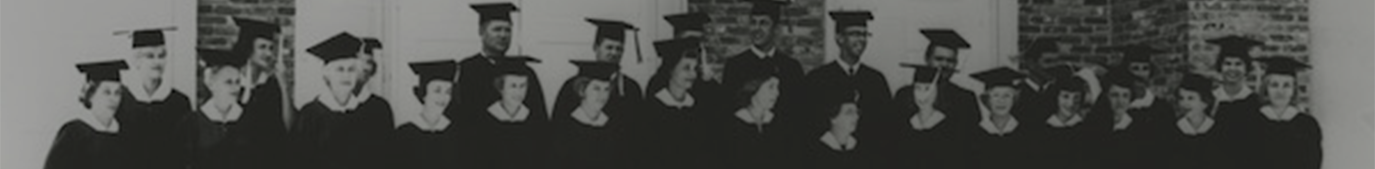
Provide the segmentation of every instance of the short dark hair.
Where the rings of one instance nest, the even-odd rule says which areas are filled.
[[[499,75],[495,76],[492,83],[495,90],[499,91],[502,90],[505,80],[504,78],[508,76],[512,76],[524,78],[528,78],[530,77],[526,75],[516,74],[497,74]]]
[[[92,97],[99,87],[99,85],[104,81],[92,81],[88,80],[82,87],[82,93],[78,96],[78,100],[82,105],[84,107],[88,109],[92,107],[90,99]],[[125,91],[121,86],[119,93],[122,95]],[[117,82],[116,80],[111,82]],[[123,96],[116,96],[121,97]]]
[[[959,52],[960,51],[954,48],[940,45],[937,45],[933,43],[934,44],[929,44],[924,52],[924,55],[925,59],[929,60],[937,47],[948,49],[950,49],[957,56]]]

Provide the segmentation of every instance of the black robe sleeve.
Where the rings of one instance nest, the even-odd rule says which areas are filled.
[[[43,168],[50,169],[75,169],[98,168],[125,168],[130,167],[125,150],[127,145],[116,136],[112,134],[102,134],[97,132],[81,121],[77,120],[73,120],[68,122],[62,126],[49,152]]]

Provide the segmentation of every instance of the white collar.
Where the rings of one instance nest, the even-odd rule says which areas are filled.
[[[775,115],[772,111],[768,111],[764,112],[761,119],[755,119],[750,112],[745,109],[740,109],[734,114],[737,118],[748,124],[761,125],[769,124]]]
[[[856,147],[858,142],[856,138],[852,136],[844,140],[840,140],[837,135],[836,135],[831,132],[827,132],[821,136],[820,140],[825,144],[832,150],[841,151],[848,151],[852,150]]]
[[[1188,122],[1187,118],[1180,118],[1176,123],[1177,127],[1186,135],[1197,135],[1206,133],[1214,126],[1215,122],[1212,118],[1205,118],[1201,126],[1194,126]]]
[[[690,93],[686,93],[685,99],[681,101],[676,100],[670,93],[667,88],[655,93],[655,97],[668,107],[679,108],[686,108],[691,107],[695,104],[695,100]]]
[[[326,107],[331,110],[343,113],[344,112],[355,109],[363,102],[370,99],[371,94],[370,90],[363,89],[358,95],[351,96],[350,100],[342,105],[334,98],[333,92],[326,91],[319,95],[317,99],[320,102]]]
[[[423,119],[422,115],[417,114],[413,119],[408,122],[415,125],[419,129],[423,131],[427,131],[432,132],[445,130],[452,122],[446,117],[442,115],[438,116],[439,120],[434,123],[429,123],[424,119]]]
[[[1300,113],[1299,109],[1293,106],[1288,107],[1282,110],[1277,110],[1272,106],[1266,105],[1268,106],[1262,106],[1259,111],[1264,115],[1270,120],[1283,122],[1290,121]]]
[[[1146,91],[1144,96],[1142,98],[1134,100],[1130,103],[1130,107],[1133,108],[1144,108],[1152,106],[1155,99],[1153,92],[1147,91]]]
[[[1219,102],[1227,102],[1239,100],[1244,99],[1250,96],[1253,91],[1248,87],[1241,87],[1241,90],[1235,95],[1228,95],[1226,91],[1222,87],[1214,89],[1213,94]]]
[[[862,62],[857,62],[853,64],[848,64],[844,63],[844,61],[837,60],[835,63],[839,65],[842,69],[846,75],[853,76],[858,73],[857,72],[859,67],[861,67]]]
[[[1019,123],[1014,116],[1010,118],[1006,125],[1001,128],[997,128],[993,123],[991,119],[991,112],[986,108],[980,108],[983,116],[979,124],[984,130],[990,134],[999,135],[1004,135],[1012,132],[1015,130]]]
[[[118,133],[120,129],[120,125],[117,119],[111,117],[109,125],[101,125],[100,121],[95,117],[94,113],[89,110],[83,110],[83,112],[78,114],[78,119],[94,130],[98,132],[105,133]]]
[[[932,128],[937,125],[945,119],[946,115],[940,111],[931,112],[931,116],[926,118],[920,118],[921,113],[917,113],[913,115],[909,121],[912,125],[913,128],[919,131],[927,130]]]
[[[241,116],[243,112],[242,106],[236,103],[230,105],[228,112],[219,112],[220,110],[214,108],[208,100],[207,102],[200,107],[202,114],[206,116],[210,121],[220,123],[234,122],[238,120]]]
[[[528,108],[527,108],[522,104],[518,105],[518,106],[513,114],[505,109],[501,104],[500,101],[498,101],[487,108],[488,113],[497,119],[498,121],[503,122],[513,123],[518,122],[522,122],[526,120],[530,113]]]
[[[1061,114],[1057,113],[1050,116],[1046,121],[1046,123],[1055,128],[1059,128],[1072,127],[1078,124],[1083,121],[1083,117],[1077,114],[1073,114],[1068,120],[1061,120]]]
[[[586,112],[583,108],[579,107],[570,114],[575,120],[583,124],[589,125],[595,127],[603,127],[609,120],[610,116],[602,111],[594,112]],[[592,115],[597,115],[600,114],[600,118],[593,119]]]
[[[1120,130],[1124,130],[1130,126],[1133,121],[1133,119],[1130,114],[1123,114],[1122,116],[1118,116],[1118,120],[1114,121],[1113,130],[1116,131]]]
[[[750,49],[758,58],[762,59],[766,59],[771,57],[776,53],[777,49],[777,46],[772,49],[768,51],[764,51],[755,47],[752,45]]]
[[[150,94],[143,86],[142,88],[144,82],[141,80],[122,80],[123,83],[129,91],[129,92],[137,101],[142,102],[159,102],[164,100],[168,96],[172,90],[172,87],[165,77],[162,84]]]

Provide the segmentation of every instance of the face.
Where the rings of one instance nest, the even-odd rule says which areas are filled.
[[[277,57],[275,51],[277,51],[275,44],[273,41],[267,39],[255,38],[252,47],[252,51],[250,57],[250,59],[253,65],[259,68],[264,68],[270,70],[271,68],[275,68],[275,64],[277,60]]]
[[[948,70],[954,70],[958,63],[957,55],[957,51],[951,48],[938,46],[934,46],[927,50],[931,50],[927,58],[927,63],[935,67]]]
[[[1229,57],[1223,59],[1219,65],[1219,70],[1227,81],[1232,82],[1239,82],[1245,80],[1246,76],[1247,65],[1242,59],[1233,57]]]
[[[423,101],[425,106],[430,108],[434,108],[438,110],[446,108],[450,101],[451,97],[450,93],[452,88],[452,82],[448,81],[438,80],[428,82],[425,86],[424,95]]]
[[[594,51],[598,61],[617,63],[620,63],[620,59],[622,55],[624,45],[621,41],[608,39],[604,39],[594,47]]]
[[[164,72],[167,54],[165,46],[147,46],[145,47],[133,48],[134,55],[132,58],[129,66],[134,69],[139,70],[144,73],[143,76],[156,79],[161,78],[162,73]]]
[[[1114,85],[1108,89],[1106,93],[1110,105],[1113,110],[1121,111],[1130,108],[1130,104],[1132,96],[1131,93],[1131,89],[1124,87]]]
[[[99,112],[104,112],[107,114],[97,114],[98,116],[107,117],[113,116],[113,113],[117,108],[121,100],[120,94],[123,89],[118,81],[102,81],[97,83],[96,89],[88,98],[92,109],[109,110],[107,111],[96,111]]]
[[[504,52],[509,49],[512,37],[512,22],[501,20],[492,20],[483,25],[479,33],[483,42],[483,47],[487,50],[499,52]]]
[[[598,80],[593,80],[585,87],[584,92],[584,97],[583,106],[590,107],[590,108],[599,109],[604,106],[607,102],[609,98],[610,92],[610,84],[608,81]]]
[[[1015,103],[1017,92],[1013,87],[1003,87],[995,87],[988,90],[988,107],[995,113],[1000,113],[1005,114],[1011,112],[1009,111]]]
[[[776,78],[771,78],[762,83],[758,91],[752,99],[752,103],[757,104],[754,106],[760,106],[766,108],[773,108],[779,94],[778,89],[779,80]]]
[[[683,58],[673,69],[673,74],[670,80],[670,85],[680,86],[684,88],[691,88],[693,83],[697,78],[697,71],[696,69],[698,65],[697,59],[693,59]]]
[[[361,86],[364,81],[360,81],[364,75],[366,70],[364,60],[354,58],[352,59],[341,59],[326,63],[324,67],[323,75],[327,85],[331,88],[332,91],[351,91]]]
[[[857,60],[859,56],[863,54],[867,46],[867,41],[871,34],[867,31],[867,27],[861,26],[851,26],[845,28],[843,31],[837,32],[836,42],[841,49],[841,52],[845,52],[845,55],[840,55],[843,57],[856,57],[854,58],[845,58],[852,60]]]
[[[1148,63],[1134,62],[1133,63],[1129,63],[1128,68],[1129,66],[1130,73],[1140,78],[1149,78],[1151,74],[1150,64]]]
[[[833,131],[844,133],[849,133],[854,132],[857,127],[858,121],[860,117],[860,111],[854,103],[846,103],[842,104],[837,115],[831,119],[831,126],[833,127]]]
[[[241,83],[242,77],[238,68],[228,67],[226,68],[214,68],[205,76],[206,78],[204,82],[210,92],[212,97],[222,98],[237,98],[242,90]]]
[[[1272,74],[1266,76],[1264,86],[1265,86],[1266,94],[1272,105],[1287,105],[1291,103],[1296,90],[1295,79],[1293,76],[1285,75],[1278,75]]]
[[[937,94],[935,85],[930,83],[914,83],[913,88],[914,101],[919,105],[925,105],[929,106],[934,102]]]
[[[1178,104],[1180,111],[1187,113],[1202,113],[1207,108],[1208,104],[1203,99],[1199,92],[1187,90],[1179,90],[1178,92],[1179,96],[1178,100]]]
[[[1061,110],[1077,110],[1080,99],[1081,101],[1082,93],[1077,92],[1073,92],[1063,91],[1058,93],[1057,100],[1058,105]]]
[[[528,83],[528,78],[524,76],[506,75],[501,78],[503,78],[503,83],[500,92],[502,96],[501,101],[506,104],[519,104],[523,102],[527,93]]]
[[[775,20],[769,16],[759,15],[754,15],[749,17],[752,27],[752,40],[754,45],[762,45],[769,44],[773,38],[774,34],[774,29],[776,29]]]

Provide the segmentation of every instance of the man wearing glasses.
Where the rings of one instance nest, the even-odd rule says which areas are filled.
[[[861,63],[861,57],[865,52],[870,34],[867,24],[873,17],[870,11],[833,11],[829,13],[834,22],[835,42],[840,50],[838,59],[816,69],[810,72],[805,80],[810,97],[806,97],[809,101],[808,106],[816,106],[806,109],[813,112],[806,112],[809,121],[819,125],[815,130],[808,130],[808,136],[814,137],[823,135],[826,131],[826,115],[834,115],[842,103],[854,102],[859,110],[866,113],[865,116],[874,118],[863,118],[858,122],[863,126],[870,126],[865,129],[896,129],[901,128],[899,121],[889,120],[894,123],[868,123],[875,120],[900,119],[895,117],[891,118],[883,118],[891,112],[886,112],[891,93],[885,78],[880,72],[868,65]],[[872,142],[871,147],[884,147],[882,143]],[[890,139],[871,139],[857,138],[861,140],[868,140],[881,141]],[[856,131],[861,133],[866,131]]]

